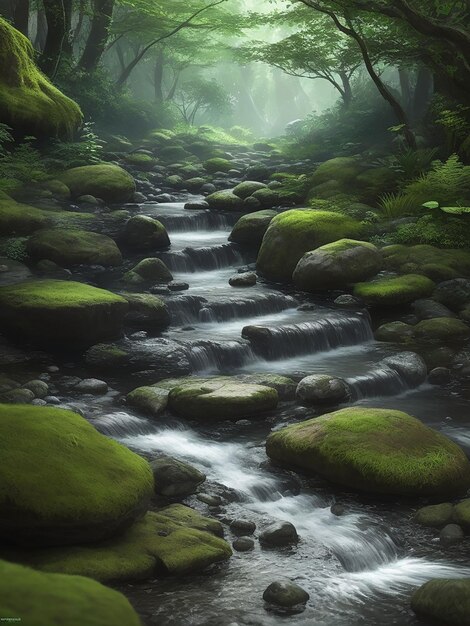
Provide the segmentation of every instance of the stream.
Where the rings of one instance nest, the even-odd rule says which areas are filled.
[[[264,451],[264,439],[273,428],[313,416],[316,411],[282,401],[277,410],[259,419],[211,422],[185,422],[166,414],[158,420],[146,419],[118,401],[119,395],[139,385],[139,377],[107,379],[112,391],[100,398],[67,396],[67,406],[81,410],[100,431],[150,459],[159,451],[187,461],[202,470],[208,479],[201,491],[221,495],[219,506],[208,506],[192,496],[184,502],[224,522],[241,518],[256,522],[258,532],[273,521],[291,521],[301,537],[296,547],[263,549],[256,540],[255,551],[235,554],[228,562],[196,576],[120,585],[147,625],[172,626],[272,626],[285,623],[301,626],[410,625],[420,623],[408,607],[411,591],[430,578],[470,576],[469,557],[467,544],[443,548],[430,530],[414,525],[410,518],[418,503],[353,495],[316,478],[304,477],[270,466]],[[159,336],[184,344],[194,375],[275,373],[299,379],[306,374],[323,372],[345,377],[353,389],[354,403],[405,410],[445,433],[470,452],[468,400],[443,388],[425,384],[414,390],[393,370],[379,363],[397,349],[374,341],[368,312],[339,309],[332,304],[335,295],[320,299],[259,282],[252,288],[232,288],[227,281],[239,268],[254,262],[253,255],[228,242],[228,236],[238,216],[185,210],[183,203],[139,205],[139,212],[158,219],[166,226],[172,243],[170,251],[159,254],[178,281],[188,282],[190,289],[164,296],[172,315],[172,326]],[[311,594],[304,613],[267,612],[262,599],[263,590],[274,580],[288,576]],[[265,354],[255,354],[248,341],[242,339],[242,328],[257,324],[270,328],[272,340]],[[150,349],[156,337],[138,332],[132,341]],[[117,289],[117,279],[111,274],[99,278],[108,287]],[[344,507],[343,515],[334,515],[329,509],[336,502]],[[70,364],[70,374],[84,374]],[[227,527],[226,539],[234,539]]]

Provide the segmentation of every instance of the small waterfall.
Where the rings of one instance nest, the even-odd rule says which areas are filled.
[[[189,295],[184,295],[178,295],[165,299],[165,302],[169,310],[172,322],[173,325],[184,324],[190,324],[196,322],[200,317],[200,310],[206,306],[207,301],[204,297]]]
[[[205,246],[197,248],[187,247],[179,251],[171,251],[160,253],[160,257],[171,271],[178,272],[193,273],[199,271],[209,271],[242,264],[248,262],[244,258],[242,253],[235,244],[224,243],[219,245],[209,246]]]
[[[277,313],[297,306],[297,301],[292,297],[279,293],[272,293],[268,294],[255,294],[252,296],[242,296],[222,298],[216,301],[207,303],[204,308],[203,316],[199,315],[200,321],[207,322],[223,322],[231,319],[238,318],[260,316],[272,313]]]
[[[344,346],[350,346],[371,341],[373,336],[369,318],[366,314],[359,313],[346,316],[330,316],[313,321],[281,326],[247,326],[242,331],[242,336],[251,342],[256,353],[269,360],[284,359],[302,354],[310,354],[332,350]]]
[[[134,416],[122,411],[103,415],[89,420],[93,426],[101,433],[107,436],[119,439],[123,437],[131,437],[150,434],[155,428],[150,421]]]
[[[169,232],[189,232],[211,230],[231,229],[237,220],[239,216],[232,214],[225,214],[208,210],[184,210],[184,203],[177,203],[161,204],[147,203],[142,206],[142,213],[160,221]]]
[[[351,390],[352,396],[352,400],[355,401],[366,398],[374,397],[398,395],[412,388],[403,377],[396,371],[386,365],[379,364],[373,370],[362,375],[345,379]]]
[[[200,340],[186,344],[189,346],[188,357],[194,373],[204,373],[211,372],[218,373],[222,371],[227,371],[241,367],[248,363],[256,361],[256,357],[249,343],[241,340],[225,341]]]

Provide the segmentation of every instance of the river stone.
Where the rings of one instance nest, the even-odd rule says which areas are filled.
[[[81,393],[88,394],[94,394],[99,395],[107,393],[108,389],[108,384],[104,381],[99,379],[91,378],[80,380],[80,382],[72,389]]]
[[[266,184],[256,181],[244,181],[236,186],[233,190],[233,193],[243,199],[245,199],[253,195],[256,191],[267,188]]]
[[[470,279],[460,278],[454,279],[440,283],[436,288],[434,292],[434,298],[439,302],[450,308],[453,311],[458,312],[470,303]]]
[[[232,377],[242,382],[270,387],[276,390],[280,400],[290,400],[294,399],[297,385],[293,379],[287,377],[274,374],[265,373],[255,374],[243,374]]]
[[[397,372],[407,383],[410,387],[417,387],[425,381],[427,376],[427,367],[423,358],[419,355],[413,352],[402,352],[383,359],[380,364],[388,367]]]
[[[23,388],[29,390],[34,394],[35,398],[42,399],[49,394],[49,389],[48,384],[41,380],[32,380],[22,385]]]
[[[75,198],[89,194],[108,202],[125,202],[131,200],[135,190],[135,183],[133,177],[126,171],[122,168],[114,164],[104,164],[82,166],[67,170],[57,177],[63,183],[68,187]]]
[[[27,389],[16,388],[5,392],[0,395],[0,403],[11,404],[29,404],[33,402],[35,398],[35,394],[31,390]]]
[[[257,281],[257,275],[253,272],[246,272],[244,273],[236,274],[229,278],[229,284],[233,287],[250,287],[255,285]]]
[[[445,546],[450,546],[455,545],[459,543],[463,540],[465,536],[463,530],[459,525],[455,524],[447,524],[441,531],[439,537],[440,543]]]
[[[204,517],[194,510],[179,504],[174,504],[146,514],[125,532],[104,542],[91,544],[86,546],[51,547],[44,549],[0,551],[7,558],[29,564],[40,570],[85,576],[107,583],[150,579],[167,574],[182,576],[198,572],[215,563],[228,559],[232,554],[230,545],[221,538],[223,531],[222,525],[215,520]]]
[[[204,482],[206,478],[204,474],[194,467],[184,462],[168,456],[163,456],[151,461],[151,467],[154,475],[155,491],[158,495],[169,497],[185,497],[195,493],[198,486]]]
[[[255,546],[254,540],[249,537],[242,536],[233,541],[232,546],[237,552],[245,552],[252,551]]]
[[[446,367],[434,367],[429,373],[428,378],[428,382],[433,385],[445,385],[450,382],[451,378],[452,378],[452,374],[450,369]]]
[[[146,258],[141,261],[128,272],[124,274],[122,280],[127,283],[137,285],[148,283],[166,283],[173,280],[173,276],[163,261],[158,258]]]
[[[0,451],[3,469],[0,479],[0,502],[3,512],[0,522],[0,531],[4,542],[22,545],[47,546],[94,542],[123,531],[146,511],[153,489],[153,478],[148,462],[116,442],[100,434],[82,417],[70,411],[46,407],[4,406],[0,407]]]
[[[299,539],[296,529],[292,523],[288,522],[275,522],[266,528],[260,535],[259,540],[261,544],[273,547],[282,547],[296,543]]]
[[[223,190],[221,191],[217,191],[207,196],[206,200],[210,208],[215,210],[230,211],[242,211],[244,204],[242,199],[229,190]]]
[[[263,598],[266,602],[288,608],[300,604],[305,604],[310,598],[309,594],[299,586],[291,581],[285,580],[287,581],[277,581],[270,584],[265,591],[263,595]]]
[[[282,282],[289,282],[298,262],[305,253],[331,242],[347,237],[354,237],[360,235],[363,229],[362,225],[350,217],[339,213],[325,211],[293,209],[277,215],[271,222],[264,236],[257,261],[257,268],[260,274],[271,280]]]
[[[235,224],[229,237],[229,241],[244,245],[256,246],[260,246],[264,235],[273,218],[278,214],[273,210],[261,210],[242,216]],[[255,198],[249,200],[254,200],[257,202]]]
[[[135,389],[127,395],[126,399],[128,403],[145,413],[154,417],[157,417],[163,413],[167,406],[168,402],[168,391],[156,387],[148,386],[144,386]]]
[[[445,317],[431,319],[425,320],[418,323],[414,328],[414,333],[417,338],[423,341],[436,343],[455,342],[460,342],[464,341],[470,337],[470,327],[462,321],[457,319]]]
[[[454,508],[453,519],[456,523],[462,526],[466,531],[470,531],[470,499],[465,499],[460,502],[456,504]]]
[[[342,239],[333,243],[327,244],[305,254],[298,263],[293,274],[293,280],[295,285],[302,290],[312,292],[343,288],[350,284],[365,280],[377,274],[382,266],[382,258],[378,250],[374,245],[367,242],[346,239]]]
[[[411,609],[421,618],[427,620],[431,620],[445,626],[468,626],[470,623],[470,578],[464,578],[460,579],[434,579],[429,581],[420,587],[413,595],[411,599]]]
[[[447,317],[455,317],[455,315],[452,311],[442,304],[430,299],[418,299],[412,305],[412,309],[414,313],[420,321],[434,318]]]
[[[382,325],[375,331],[374,336],[377,341],[394,343],[407,344],[411,342],[414,338],[414,327],[411,325],[401,321],[396,321],[394,322],[389,322]]]
[[[453,519],[453,512],[454,508],[451,503],[444,503],[440,504],[426,506],[418,509],[413,518],[415,522],[423,526],[435,528],[441,528],[450,523]]]
[[[171,320],[169,311],[164,301],[156,295],[145,293],[139,293],[121,292],[120,295],[129,303],[129,311],[125,319],[125,323],[129,325],[144,329],[158,329],[165,328],[169,325]]]
[[[358,283],[354,289],[354,295],[362,300],[368,305],[376,307],[395,307],[403,305],[410,304],[415,300],[424,298],[432,294],[435,286],[434,282],[425,276],[414,274],[409,274],[392,278],[383,278],[370,282]]]
[[[66,347],[85,347],[102,340],[113,338],[120,335],[128,305],[125,299],[108,291],[77,282],[48,280],[26,281],[16,285],[0,287],[0,321],[5,331],[23,340],[27,339],[39,345]]]
[[[120,623],[129,626],[141,626],[140,619],[124,595],[85,577],[69,576],[39,572],[16,564],[0,561],[0,611],[3,622],[20,622],[36,626],[77,626],[77,618],[83,626],[115,626]]]
[[[125,246],[138,251],[155,250],[161,250],[170,247],[170,240],[167,232],[162,223],[148,216],[142,215],[137,215],[130,218],[126,224],[122,237],[122,241]]]
[[[120,265],[122,261],[122,256],[115,242],[109,236],[87,231],[59,228],[55,229],[44,229],[36,233],[28,240],[26,248],[27,252],[32,259],[38,261],[44,259],[52,261],[61,266],[70,266],[78,264],[113,266]]]
[[[350,389],[347,383],[343,379],[332,376],[320,374],[308,376],[302,379],[297,386],[296,395],[297,401],[303,404],[334,404],[347,401],[350,397]]]
[[[240,418],[265,412],[276,408],[278,401],[278,395],[276,390],[266,386],[222,380],[215,378],[213,380],[201,383],[196,380],[192,383],[173,388],[169,395],[169,407],[172,412],[183,417],[191,418],[226,419]]]
[[[445,497],[465,492],[470,484],[470,464],[462,449],[450,439],[426,426],[417,419],[400,411],[361,407],[354,407],[341,410],[289,426],[271,434],[267,439],[266,448],[268,456],[273,460],[289,467],[295,467],[312,472],[341,485],[365,492],[411,496]]]
[[[252,521],[240,519],[235,519],[230,524],[230,530],[235,534],[241,536],[253,535],[256,529],[256,524]]]

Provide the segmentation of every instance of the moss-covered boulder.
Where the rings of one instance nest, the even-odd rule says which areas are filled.
[[[148,154],[144,153],[135,152],[130,154],[126,155],[124,159],[126,163],[134,167],[138,170],[147,172],[152,170],[154,166],[158,163],[157,159]]]
[[[125,283],[138,286],[147,284],[160,283],[166,283],[173,280],[173,276],[170,271],[162,260],[158,258],[145,258],[130,270],[123,275],[122,280]]]
[[[374,336],[377,341],[405,344],[412,342],[415,336],[414,331],[414,327],[411,325],[401,321],[396,321],[394,322],[389,322],[382,325],[375,331]]]
[[[257,270],[271,280],[286,282],[291,280],[292,274],[298,262],[305,253],[324,245],[346,237],[359,237],[363,229],[360,223],[343,214],[325,211],[305,210],[299,210],[293,209],[277,215],[271,222],[264,236],[257,261]]]
[[[141,626],[141,621],[127,599],[120,593],[85,577],[42,573],[16,564],[0,561],[0,613],[4,622],[20,622],[37,626],[77,626],[77,622],[84,626],[114,626],[120,623],[130,626]]]
[[[167,327],[170,323],[170,313],[165,303],[162,299],[155,295],[144,293],[137,293],[121,292],[122,297],[129,303],[129,311],[125,319],[126,324],[146,329],[159,329]]]
[[[383,256],[386,269],[403,273],[407,273],[409,266],[415,266],[414,272],[422,273],[436,281],[439,277],[436,275],[440,267],[440,281],[454,278],[453,273],[458,272],[460,276],[466,276],[470,275],[470,253],[468,250],[456,249],[442,249],[429,245],[423,245],[408,246],[396,244],[382,248],[381,252]],[[436,276],[435,279],[431,274]]]
[[[83,118],[79,106],[51,84],[35,65],[33,46],[27,38],[2,18],[0,18],[0,66],[2,70],[0,78],[0,118],[3,123],[22,133],[40,138],[49,137],[71,138],[82,122]]]
[[[30,257],[36,261],[45,259],[53,261],[59,265],[66,267],[78,264],[113,266],[120,265],[122,261],[122,255],[114,240],[108,236],[88,231],[57,228],[58,229],[44,229],[32,236],[28,241],[26,249]]]
[[[233,193],[243,199],[246,199],[257,191],[262,189],[266,189],[267,185],[263,183],[256,181],[244,181],[236,186],[233,190]]]
[[[135,389],[128,394],[126,398],[128,404],[136,408],[144,413],[157,418],[166,409],[168,402],[168,394],[169,392],[156,386],[143,386]]]
[[[174,458],[166,456],[162,456],[150,462],[154,474],[155,492],[156,494],[172,498],[179,498],[188,496],[194,494],[199,486],[206,480],[206,476],[196,468],[184,462]]]
[[[370,278],[379,272],[383,263],[378,249],[371,243],[347,239],[342,239],[306,253],[299,261],[293,273],[293,280],[297,287],[303,290],[312,292],[333,289],[341,289],[350,284]]]
[[[84,195],[91,195],[108,202],[125,202],[131,200],[135,191],[135,183],[133,177],[122,168],[115,164],[101,164],[77,167],[67,170],[58,177],[70,190],[74,199]]]
[[[232,169],[233,166],[230,160],[224,158],[216,157],[217,158],[212,158],[205,161],[203,165],[205,170],[210,173],[223,172],[225,173]]]
[[[121,333],[124,317],[128,309],[128,305],[125,299],[110,292],[77,282],[54,280],[25,281],[24,283],[0,287],[0,320],[3,331],[23,340],[29,340],[39,345],[63,348],[88,346],[103,340],[118,337]]]
[[[336,157],[321,164],[315,171],[311,177],[311,183],[315,186],[334,180],[338,182],[340,187],[352,184],[360,173],[364,170],[358,160],[352,157]]]
[[[262,210],[247,214],[241,217],[235,224],[229,237],[229,240],[239,244],[259,247],[268,228],[272,220],[278,213],[273,210]]]
[[[46,227],[48,222],[47,217],[44,211],[31,206],[16,202],[5,193],[0,196],[0,232],[2,236],[9,235],[28,235],[39,229]]]
[[[183,505],[174,504],[155,512],[149,512],[142,520],[138,521],[120,536],[94,545],[50,548],[39,550],[0,550],[4,558],[27,564],[34,568],[48,572],[83,575],[102,582],[115,582],[150,578],[161,574],[184,575],[197,572],[215,563],[228,559],[231,555],[230,545],[220,538],[223,533],[221,523],[205,517]]]
[[[121,240],[126,247],[141,251],[154,250],[160,250],[170,247],[170,240],[166,229],[161,222],[148,216],[142,215],[137,215],[130,218],[126,224]]]
[[[224,190],[220,191],[216,191],[205,198],[211,209],[226,211],[242,211],[244,206],[244,201],[230,190]]]
[[[433,624],[442,624],[442,626],[470,626],[470,578],[463,579],[435,579],[427,582],[418,589],[413,595],[411,601],[411,606],[414,612],[422,619],[431,620]]]
[[[0,405],[0,450],[2,461],[2,470],[0,478],[0,502],[1,506],[0,529],[3,541],[7,543],[34,545],[62,545],[91,542],[110,537],[124,530],[146,511],[153,488],[153,477],[148,462],[116,442],[100,434],[82,417],[70,411],[45,407]]]
[[[354,289],[354,295],[364,301],[367,305],[377,307],[391,307],[409,304],[418,299],[427,297],[431,295],[435,287],[435,283],[427,277],[415,274],[409,274],[398,277],[390,278],[384,278],[370,282],[366,282],[357,284]]]
[[[441,504],[431,505],[420,508],[414,515],[414,521],[422,526],[434,528],[442,528],[453,521],[453,514],[454,508],[451,503],[443,503]]]
[[[462,342],[466,340],[470,337],[470,329],[468,325],[462,321],[454,318],[445,317],[421,320],[414,328],[414,333],[417,338],[427,342],[442,343]]]
[[[277,190],[273,190],[269,188],[261,189],[254,192],[251,197],[255,199],[259,202],[260,207],[264,209],[269,209],[278,205],[279,205],[279,194]]]
[[[206,379],[189,381],[171,389],[168,399],[168,405],[170,410],[177,415],[189,418],[203,418],[219,420],[244,417],[258,414],[276,408],[278,401],[278,395],[276,390],[266,386],[236,381],[232,382],[226,378],[212,380]]]
[[[453,521],[458,524],[462,526],[467,532],[470,531],[470,499],[466,498],[454,506],[453,515]]]
[[[427,427],[417,419],[402,412],[385,409],[357,407],[341,410],[289,426],[270,435],[266,445],[267,454],[272,459],[283,464],[313,472],[335,483],[361,491],[406,496],[444,496],[466,492],[470,483],[470,464],[462,449],[446,437]]]

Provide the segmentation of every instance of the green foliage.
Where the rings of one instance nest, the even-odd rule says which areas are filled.
[[[72,142],[66,142],[58,140],[53,141],[46,151],[46,158],[53,159],[54,169],[58,169],[63,170],[78,166],[95,164],[100,162],[100,158],[103,148],[103,143],[93,131],[93,124],[89,122],[84,125],[77,140]]]
[[[44,163],[41,159],[41,154],[35,145],[35,138],[31,137],[26,137],[22,142],[15,144],[9,151],[3,147],[3,154],[0,154],[0,190],[6,192],[11,191],[21,186],[26,183],[33,183],[42,181],[47,178],[46,168]],[[8,132],[6,135],[8,140]]]
[[[470,143],[469,139],[470,131],[470,107],[455,103],[441,96],[437,96],[434,100],[432,110],[434,121],[443,131],[446,145],[446,149],[448,153],[457,153],[468,158],[470,155]]]
[[[22,262],[26,260],[28,256],[26,249],[26,244],[28,240],[26,237],[14,237],[16,238],[11,238],[0,240],[0,256],[6,257],[13,260]]]
[[[425,215],[416,222],[413,223],[400,225],[390,238],[392,242],[409,245],[420,244],[427,244],[445,248],[468,248],[470,241],[470,224],[468,219],[463,219],[453,218],[447,219],[443,218],[439,219],[432,215]]]

